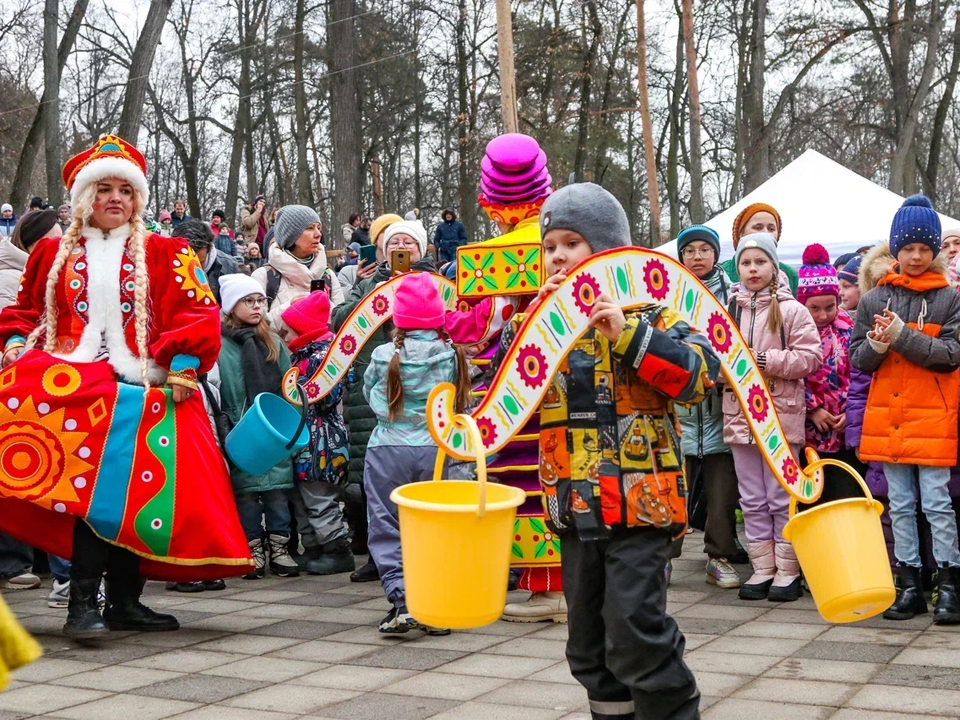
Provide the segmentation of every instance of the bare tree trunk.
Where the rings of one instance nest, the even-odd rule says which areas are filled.
[[[749,78],[744,98],[745,127],[747,131],[745,146],[745,192],[749,193],[770,177],[770,154],[769,139],[764,113],[765,61],[765,27],[767,0],[755,0],[750,52],[751,58]]]
[[[43,15],[43,46],[44,96],[50,98],[42,108],[44,123],[44,134],[46,181],[46,193],[49,203],[59,206],[63,191],[61,177],[59,118],[59,74],[57,50],[58,16],[59,4],[58,0],[45,0]]]
[[[518,133],[518,120],[515,84],[514,55],[512,25],[512,18],[510,0],[496,0],[497,32],[497,38],[501,92],[501,112],[505,133]],[[463,19],[465,13],[460,16]]]
[[[324,195],[321,171],[319,160],[319,156],[313,131],[309,134],[314,166],[314,171],[316,179],[317,205],[323,228],[329,233],[329,218],[327,213],[326,200]]]
[[[650,208],[650,235],[653,248],[661,244],[659,191],[651,115],[648,92],[647,69],[647,43],[645,33],[644,8],[644,0],[637,0],[638,36],[638,68],[639,96],[648,193]]]
[[[679,171],[680,137],[683,127],[683,108],[684,86],[683,79],[684,57],[684,40],[681,26],[678,30],[675,52],[674,82],[672,87],[669,118],[669,132],[666,171],[666,191],[669,207],[670,224],[669,237],[674,239],[680,231],[681,212],[680,203]],[[678,18],[681,24],[683,18]]]
[[[119,126],[118,134],[127,141],[136,144],[138,140],[142,110],[144,105],[149,75],[166,18],[171,8],[173,0],[151,0],[150,7],[142,30],[132,56]]]
[[[470,111],[468,100],[468,75],[466,41],[467,15],[466,0],[458,0],[459,19],[456,30],[456,48],[458,115],[457,129],[458,133],[458,178],[459,216],[465,224],[473,204],[471,179],[469,175],[469,143],[468,122]],[[502,113],[506,113],[505,106],[501,106]],[[500,9],[498,0],[498,13]]]
[[[578,136],[575,156],[574,169],[575,176],[578,182],[582,182],[584,178],[584,168],[586,160],[589,125],[592,74],[594,62],[599,46],[602,30],[595,0],[586,0],[585,4],[590,20],[590,26],[592,37],[590,44],[584,56],[581,74],[580,105],[578,123]]]
[[[933,201],[936,207],[938,193],[937,182],[944,135],[944,128],[953,98],[960,68],[960,12],[956,12],[952,41],[952,56],[943,94],[938,104],[930,137],[930,146],[927,165],[924,180],[925,192]]]
[[[734,164],[734,172],[730,195],[727,199],[727,205],[731,205],[740,198],[744,167],[744,148],[746,140],[746,130],[744,112],[744,98],[746,90],[748,55],[748,4],[751,0],[743,0],[739,32],[737,34],[737,47],[738,55],[736,93],[734,111],[735,133]]]
[[[27,185],[32,174],[41,139],[44,134],[44,120],[43,109],[51,99],[45,89],[21,150],[20,157],[11,186],[10,203],[14,208],[21,208],[26,200],[26,195],[29,191]],[[85,14],[89,0],[77,0],[57,51],[57,77],[62,73],[73,47]],[[59,168],[56,176],[59,184]]]
[[[360,210],[362,203],[362,165],[363,161],[359,99],[359,83],[357,71],[353,68],[357,65],[358,53],[357,26],[353,18],[357,13],[357,0],[330,0],[329,7],[328,45],[330,56],[330,124],[335,180],[334,211],[334,226],[345,222],[350,214]],[[331,249],[341,249],[343,244],[342,237],[335,231],[331,238]]]
[[[703,184],[701,144],[701,130],[697,59],[694,33],[693,0],[682,0],[683,20],[683,32],[687,64],[687,75],[690,103],[690,158],[691,192],[689,208],[691,221],[696,224],[704,223]]]
[[[375,155],[371,158],[370,164],[371,168],[373,195],[375,212],[377,216],[384,214],[384,205],[381,172],[379,157]],[[419,199],[416,199],[417,205],[419,208]]]
[[[296,123],[297,170],[298,196],[299,204],[313,206],[313,200],[307,156],[307,137],[306,94],[304,74],[304,40],[305,0],[297,0],[296,7],[294,54],[295,84],[294,88]]]

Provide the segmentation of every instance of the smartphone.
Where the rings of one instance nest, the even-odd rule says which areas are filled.
[[[310,288],[311,293],[318,291],[327,291],[327,279],[325,276],[320,278],[312,280]]]
[[[391,254],[390,262],[391,272],[395,274],[409,273],[411,268],[410,265],[410,252],[406,250],[393,250]]]
[[[360,248],[358,261],[364,261],[366,267],[376,264],[377,260],[376,255],[376,245],[365,245]]]

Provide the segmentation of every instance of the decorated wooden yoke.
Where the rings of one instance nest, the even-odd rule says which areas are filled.
[[[309,404],[313,404],[327,395],[346,376],[351,364],[372,334],[392,317],[396,289],[404,276],[398,275],[379,286],[366,295],[348,317],[332,340],[329,352],[312,377],[301,381],[297,367],[292,368],[284,375],[282,387],[285,398],[296,406],[302,404],[298,387],[303,386]],[[455,309],[456,291],[453,283],[442,275],[430,274],[435,284],[446,309]]]
[[[486,396],[472,414],[479,427],[486,455],[499,451],[517,434],[540,404],[557,369],[578,338],[588,330],[590,312],[599,294],[604,293],[626,310],[656,303],[673,308],[693,327],[704,330],[721,363],[722,371],[743,409],[747,422],[768,467],[790,496],[805,504],[817,500],[823,489],[822,471],[807,475],[802,470],[787,441],[764,378],[738,328],[725,309],[695,275],[678,262],[653,251],[628,246],[593,255],[572,271],[557,291],[540,303],[522,324]],[[475,456],[469,435],[453,425],[455,389],[451,384],[437,386],[427,401],[427,421],[432,435],[443,451],[465,461]],[[807,449],[808,459],[816,459],[816,452]]]

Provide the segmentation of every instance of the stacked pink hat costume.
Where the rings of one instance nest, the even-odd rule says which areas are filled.
[[[552,192],[552,178],[547,168],[547,157],[534,138],[522,134],[512,133],[499,136],[488,143],[481,167],[479,203],[494,221],[510,225],[516,225],[526,219],[537,217],[544,201]]]

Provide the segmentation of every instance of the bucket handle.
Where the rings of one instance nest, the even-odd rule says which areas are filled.
[[[301,412],[301,419],[297,429],[289,443],[285,447],[286,451],[291,451],[296,444],[308,420],[308,404],[306,401],[306,394],[304,388],[305,379],[298,383],[298,390],[301,396],[300,408]]]
[[[466,414],[458,414],[451,417],[452,425],[463,427],[471,437],[471,442],[476,450],[477,478],[479,485],[479,492],[477,514],[477,518],[481,519],[485,516],[486,506],[486,483],[487,479],[486,458],[482,451],[483,445],[481,434],[474,418]],[[446,455],[442,447],[438,447],[434,471],[434,481],[441,481],[443,473]]]
[[[865,494],[865,497],[873,504],[874,498],[862,476],[858,473],[856,469],[844,462],[830,458],[819,458],[814,450],[807,448],[807,454],[808,458],[817,458],[803,469],[805,473],[814,473],[824,467],[829,466],[835,466],[844,470],[858,482]],[[798,502],[796,496],[791,494],[790,498],[789,513],[791,520],[796,514]]]

